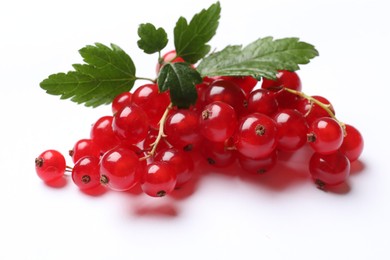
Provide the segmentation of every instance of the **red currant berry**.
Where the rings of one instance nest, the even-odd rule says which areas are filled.
[[[208,104],[217,101],[221,101],[230,105],[236,110],[238,114],[242,113],[246,106],[246,99],[245,94],[241,88],[236,84],[234,82],[221,79],[212,82],[204,94],[205,104]]]
[[[323,117],[317,119],[310,125],[308,134],[307,139],[312,148],[318,153],[325,154],[330,154],[336,152],[340,147],[343,141],[343,130],[339,123],[335,119],[328,117]]]
[[[247,106],[248,113],[252,113],[256,112],[268,115],[270,116],[277,112],[278,108],[278,105],[273,93],[271,91],[264,89],[258,89],[251,92],[248,98],[248,108]]]
[[[163,161],[169,163],[174,169],[177,175],[177,180],[175,188],[180,188],[192,178],[193,174],[194,167],[194,163],[190,155],[187,153],[177,149],[171,148],[169,149],[165,149],[156,154],[155,161]]]
[[[86,156],[90,156],[99,158],[100,156],[100,148],[90,139],[82,139],[78,141],[77,141],[72,150],[69,151],[69,155],[71,156],[74,163],[75,163],[81,158]]]
[[[277,161],[277,150],[274,150],[271,154],[263,158],[252,159],[239,154],[238,159],[239,165],[240,163],[241,168],[247,172],[255,174],[263,174],[267,172],[275,166]]]
[[[120,139],[125,141],[129,143],[135,144],[145,139],[148,133],[149,127],[149,123],[148,118],[146,114],[143,109],[138,106],[134,104],[129,105],[131,106],[127,106],[114,115],[114,119],[112,123],[112,127],[114,132]]]
[[[346,155],[349,160],[351,163],[357,160],[360,156],[363,150],[364,145],[364,141],[362,136],[360,132],[354,127],[350,125],[346,124],[345,126],[346,136],[344,136],[343,142],[339,150],[345,155]]]
[[[203,136],[211,141],[216,142],[223,142],[233,135],[237,125],[237,119],[235,111],[232,106],[220,101],[216,101],[205,106],[200,116],[199,127],[200,125],[200,131]]]
[[[100,149],[101,153],[104,153],[118,145],[119,145],[120,142],[118,138],[113,131],[112,126],[113,117],[111,116],[104,116],[100,118],[93,125],[91,130],[90,135],[92,142],[96,144]]]
[[[160,93],[157,84],[146,84],[139,87],[134,91],[132,99],[134,103],[143,109],[149,119],[150,126],[155,129],[158,129],[159,122],[166,109],[170,103],[170,98],[168,92],[164,92]]]
[[[77,161],[72,170],[72,179],[75,184],[82,190],[86,190],[95,188],[100,186],[100,175],[99,158],[90,156],[86,156]]]
[[[112,111],[114,115],[116,113],[124,107],[130,105],[132,102],[132,93],[128,92],[124,92],[116,96],[112,102],[111,107],[112,105]]]
[[[311,158],[309,163],[309,167],[310,173],[313,179],[319,188],[323,189],[328,186],[332,186],[340,184],[346,181],[350,173],[350,163],[347,157],[338,151],[331,154],[325,155],[317,153],[314,153]]]
[[[128,190],[135,186],[139,182],[140,178],[138,174],[138,168],[140,163],[139,158],[133,150],[127,149],[123,147],[116,147],[104,154],[100,161],[100,166],[101,182],[106,185],[111,189],[119,191],[123,191]]]
[[[233,164],[236,160],[237,155],[235,150],[231,149],[230,148],[226,143],[227,142],[213,142],[205,139],[203,142],[201,149],[201,155],[206,159],[208,164],[215,167],[220,168],[224,168],[229,166]]]
[[[253,89],[254,89],[258,82],[259,81],[251,76],[221,76],[220,78],[225,80],[233,82],[239,86],[244,92],[247,95],[245,96],[249,96],[249,95]]]
[[[263,158],[268,155],[276,148],[277,142],[277,126],[275,121],[271,118],[266,115],[258,113],[253,113],[242,118],[240,122],[236,136],[236,147],[239,153],[244,156],[252,159]]]
[[[293,108],[298,100],[300,100],[298,96],[283,90],[284,87],[299,91],[302,89],[301,81],[297,73],[295,72],[284,70],[280,70],[277,75],[277,79],[273,80],[264,78],[261,87],[275,92],[275,97],[277,100],[279,107],[284,108]]]
[[[330,117],[329,113],[317,104],[313,102],[311,102],[307,99],[301,99],[297,102],[296,107],[296,109],[304,115],[309,125],[315,120],[318,118],[325,117]],[[329,108],[334,115],[335,115],[335,111],[333,107],[329,101],[325,98],[321,96],[313,96],[311,97],[322,103],[329,106]]]
[[[275,122],[277,123],[278,131],[277,144],[277,148],[283,151],[293,151],[297,150],[307,143],[307,135],[308,127],[307,123],[305,119],[301,113],[295,110],[289,109],[285,109],[278,112],[274,117]]]
[[[167,118],[165,122],[164,129],[166,136],[166,140],[173,146],[179,149],[191,150],[195,147],[198,147],[202,140],[202,136],[199,132],[199,114],[193,111],[186,109],[179,109],[171,112]]]
[[[175,170],[169,163],[161,161],[157,161],[152,163],[147,166],[144,175],[142,179],[141,187],[144,192],[148,195],[154,197],[162,197],[172,192],[175,188],[177,179]]]
[[[63,155],[59,152],[55,150],[46,150],[38,156],[35,160],[35,168],[36,172],[41,179],[45,182],[49,182],[54,181],[60,178],[64,175],[66,167],[66,161]]]

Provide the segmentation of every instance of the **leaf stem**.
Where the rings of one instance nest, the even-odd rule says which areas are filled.
[[[334,113],[330,108],[331,107],[330,104],[326,104],[300,91],[284,87],[283,89],[288,92],[301,97],[308,100],[312,105],[313,103],[317,105],[326,111],[329,115],[329,116],[337,121],[343,130],[344,136],[346,135],[346,128],[345,123],[344,123],[337,119]]]
[[[139,80],[145,80],[149,81],[153,83],[157,82],[155,81],[157,80],[145,77],[137,77],[134,79]]]
[[[174,104],[170,103],[165,110],[159,122],[159,129],[158,134],[155,140],[151,145],[152,148],[151,151],[144,157],[140,159],[147,159],[155,155],[157,148],[158,145],[163,137],[167,137],[166,136],[164,132],[164,126],[170,110],[172,109],[173,105]]]

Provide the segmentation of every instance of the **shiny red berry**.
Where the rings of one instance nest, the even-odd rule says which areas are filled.
[[[270,91],[266,89],[258,89],[251,92],[248,98],[247,105],[247,109],[248,113],[252,113],[256,112],[265,114],[271,116],[278,111],[278,104],[273,92]]]
[[[350,163],[347,157],[338,151],[331,154],[325,155],[317,153],[314,153],[311,158],[309,163],[309,167],[310,173],[313,179],[319,188],[323,189],[328,186],[332,186],[340,184],[346,181],[350,173]]]
[[[35,160],[35,169],[38,176],[40,178],[45,182],[49,182],[54,181],[60,178],[64,175],[66,168],[66,161],[64,157],[61,153],[56,150],[46,150],[39,155]]]
[[[100,180],[100,169],[99,164],[100,160],[96,157],[90,156],[86,156],[77,161],[72,170],[72,179],[75,184],[82,190],[86,190],[95,188],[101,185]]]
[[[72,150],[69,151],[69,155],[71,156],[74,163],[75,163],[81,158],[86,156],[90,156],[99,158],[100,156],[100,150],[99,146],[94,143],[91,139],[82,139],[78,141],[77,141],[74,146]]]
[[[157,161],[149,164],[146,168],[144,174],[142,178],[141,187],[144,192],[148,195],[154,197],[162,197],[172,192],[176,185],[177,178],[175,169],[169,163],[161,161]]]
[[[234,132],[237,125],[237,120],[236,113],[232,106],[226,103],[220,101],[216,101],[205,106],[200,116],[199,122],[200,130],[201,134],[206,138],[211,141],[216,142],[223,142],[233,135]]]
[[[121,110],[116,113],[113,120],[112,125],[113,130],[116,135],[122,140],[128,143],[135,144],[145,139],[148,133],[149,127],[149,121],[148,117],[142,108],[134,104],[125,107]]]
[[[283,151],[295,151],[305,145],[307,141],[307,136],[308,126],[306,121],[303,115],[299,112],[295,110],[291,109],[283,109],[277,113],[274,117],[274,119],[277,125],[278,129],[277,144],[277,148]]]
[[[237,84],[232,81],[222,79],[218,79],[210,83],[209,87],[207,89],[204,94],[205,105],[211,103],[215,101],[221,101],[233,107],[238,114],[242,113],[246,107],[246,97],[244,92]]]
[[[139,182],[140,178],[138,168],[140,164],[138,155],[132,150],[121,147],[117,147],[112,149],[103,155],[100,162],[100,166],[101,182],[106,185],[111,189],[119,191],[123,191],[128,190],[135,186]]]
[[[315,152],[322,154],[330,154],[336,152],[340,147],[343,141],[343,134],[344,136],[343,130],[339,123],[335,119],[328,117],[323,117],[317,119],[310,125],[309,130],[307,137],[308,142]]]
[[[346,136],[344,136],[343,142],[339,150],[345,155],[346,155],[350,162],[353,162],[357,160],[360,156],[363,150],[364,145],[364,141],[362,136],[358,129],[357,130],[354,126],[347,124],[345,125],[346,129]]]
[[[132,101],[132,93],[130,92],[124,92],[116,96],[112,102],[111,106],[112,108],[112,113],[114,114],[116,113],[124,107],[130,105]]]
[[[186,109],[179,109],[171,111],[166,120],[164,125],[164,129],[166,136],[166,140],[173,146],[179,149],[183,150],[191,150],[199,146],[202,140],[202,135],[200,134],[199,119],[199,114],[194,111]]]
[[[252,113],[242,118],[239,124],[236,136],[236,147],[238,152],[242,155],[249,158],[255,159],[259,158],[263,158],[271,153],[276,148],[277,144],[277,127],[276,123],[273,119],[266,115],[258,113]]]
[[[90,134],[91,139],[100,149],[101,153],[104,153],[118,145],[119,145],[120,141],[119,139],[113,131],[112,125],[113,117],[111,116],[104,116],[100,118],[93,124]]]

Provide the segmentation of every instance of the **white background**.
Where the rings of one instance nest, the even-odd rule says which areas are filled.
[[[272,36],[278,38],[295,36],[316,46],[321,55],[299,71],[304,91],[311,95],[322,95],[331,100],[341,120],[354,125],[364,134],[365,148],[360,161],[354,164],[352,173],[347,185],[341,191],[323,192],[315,188],[307,175],[307,156],[296,156],[288,163],[282,160],[276,169],[261,178],[240,177],[235,167],[229,168],[229,174],[206,169],[194,183],[174,196],[156,200],[135,192],[130,193],[108,192],[99,196],[90,196],[79,191],[70,180],[61,188],[48,187],[36,176],[33,162],[35,157],[45,149],[53,148],[66,153],[78,139],[88,137],[91,124],[99,117],[110,113],[110,107],[101,107],[94,110],[48,95],[39,87],[39,83],[50,74],[70,70],[72,64],[81,62],[78,49],[93,42],[116,43],[131,55],[137,67],[137,76],[154,77],[156,57],[144,54],[137,46],[137,28],[140,23],[150,22],[167,30],[171,40],[173,26],[180,15],[188,18],[215,1],[150,1],[80,1],[15,0],[1,2],[0,7],[0,106],[1,124],[0,147],[0,174],[2,184],[0,190],[0,259],[387,259],[390,228],[390,176],[388,164],[389,133],[386,90],[389,86],[390,37],[388,28],[390,7],[385,0],[359,0],[293,1],[259,0],[221,1],[222,16],[217,34],[210,43],[217,50],[229,44],[247,44],[259,37]],[[167,51],[174,46],[170,42]]]

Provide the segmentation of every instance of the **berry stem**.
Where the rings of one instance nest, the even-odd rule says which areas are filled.
[[[337,119],[335,115],[330,108],[330,106],[329,104],[325,104],[322,102],[300,91],[284,87],[283,89],[288,92],[301,97],[308,100],[309,102],[314,103],[326,111],[329,115],[329,116],[337,121],[343,130],[344,134],[345,137],[346,135],[346,127],[344,123]]]
[[[140,159],[147,159],[155,155],[157,148],[158,145],[162,138],[166,136],[164,132],[164,126],[170,110],[172,109],[173,105],[174,104],[170,103],[165,110],[159,122],[159,130],[156,139],[151,145],[152,148],[150,152],[148,152],[148,155]]]

